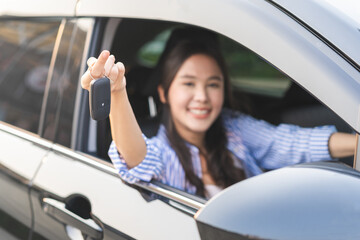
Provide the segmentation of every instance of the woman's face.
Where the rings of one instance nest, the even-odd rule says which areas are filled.
[[[213,58],[203,54],[196,54],[191,56],[183,63],[170,86],[168,94],[168,102],[174,123],[177,130],[182,137],[200,133],[203,134],[207,131],[219,115],[223,106],[224,98],[224,80],[223,75],[217,63]]]

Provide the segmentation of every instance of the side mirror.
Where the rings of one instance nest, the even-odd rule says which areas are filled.
[[[327,163],[305,164],[274,170],[238,183],[228,188],[208,202],[195,216],[201,239],[329,239],[360,239],[360,173],[340,163],[328,162]]]

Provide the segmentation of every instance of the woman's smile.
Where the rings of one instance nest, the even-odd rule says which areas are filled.
[[[169,89],[167,102],[169,105],[173,121],[178,132],[185,140],[189,141],[200,136],[204,136],[205,133],[211,126],[218,117],[220,115],[224,100],[224,82],[222,73],[217,63],[213,58],[203,54],[196,54],[189,57],[182,65],[176,75]]]
[[[211,112],[211,110],[210,109],[200,108],[190,108],[189,111],[192,115],[195,118],[200,119],[204,119],[209,117]]]

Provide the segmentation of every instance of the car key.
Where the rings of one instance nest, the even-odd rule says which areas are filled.
[[[110,111],[111,97],[110,86],[110,82],[109,78],[105,77],[99,79],[91,81],[90,86],[89,96],[89,100],[90,114],[93,119],[98,121],[106,119],[109,115]]]

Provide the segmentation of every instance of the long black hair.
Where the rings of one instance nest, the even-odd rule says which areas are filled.
[[[224,107],[228,108],[232,108],[232,97],[229,77],[227,72],[226,65],[220,50],[216,34],[207,30],[193,27],[187,28],[180,28],[173,30],[162,55],[159,60],[157,70],[160,81],[160,85],[164,91],[165,98],[168,99],[168,92],[173,79],[183,63],[191,56],[195,54],[203,54],[211,57],[216,61],[222,72],[224,79]],[[207,131],[205,135],[206,162],[209,173],[219,187],[227,187],[245,178],[244,173],[241,169],[235,168],[233,158],[227,148],[227,138],[222,118],[220,113],[217,118]],[[163,106],[163,123],[166,129],[167,137],[172,147],[176,153],[185,172],[186,177],[189,182],[196,187],[198,196],[205,196],[205,191],[203,182],[194,172],[190,150],[188,148],[185,141],[181,137],[175,127],[170,111],[169,105],[166,102]]]

